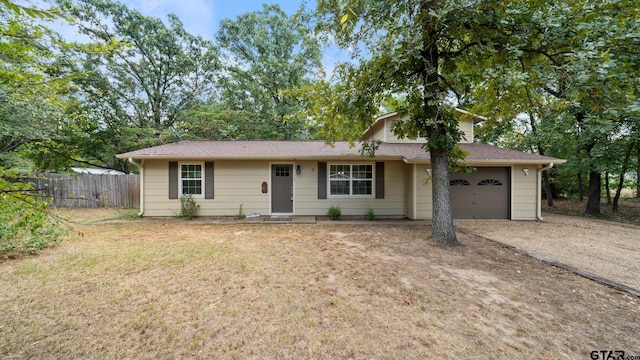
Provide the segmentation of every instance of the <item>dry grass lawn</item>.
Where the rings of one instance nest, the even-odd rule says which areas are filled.
[[[640,300],[470,235],[458,235],[464,246],[453,248],[437,247],[425,240],[429,227],[407,223],[368,226],[339,224],[334,225],[212,224],[174,219],[94,221],[98,218],[114,218],[108,210],[75,210],[72,215],[83,235],[74,234],[55,247],[36,256],[0,263],[0,359],[106,358],[119,359],[266,359],[311,359],[536,358],[540,359],[587,358],[592,350],[625,350],[627,355],[640,355]]]

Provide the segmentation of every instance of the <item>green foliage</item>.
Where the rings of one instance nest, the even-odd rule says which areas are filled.
[[[218,104],[203,104],[196,106],[188,112],[179,122],[176,127],[177,131],[181,134],[182,139],[201,140],[246,140],[269,139],[273,138],[269,122],[262,119],[257,114],[244,110],[229,110]],[[166,134],[167,137],[173,137],[175,134]]]
[[[50,216],[47,210],[48,201],[37,195],[33,188],[32,184],[25,184],[17,180],[17,174],[0,168],[0,216],[0,258],[11,258],[26,254],[34,253],[47,247],[51,244],[57,242],[66,231],[54,217]]]
[[[181,218],[189,220],[193,219],[197,214],[199,209],[199,205],[195,201],[191,195],[184,195],[180,197],[181,206],[180,215]]]
[[[631,1],[593,2],[570,0],[547,2],[512,0],[495,4],[501,10],[490,16],[502,18],[468,54],[476,63],[459,62],[450,70],[458,74],[457,81],[469,83],[465,100],[474,105],[472,110],[493,116],[481,129],[480,136],[487,141],[567,159],[562,181],[577,190],[578,174],[589,179],[589,173],[619,172],[624,168],[621,159],[625,158],[617,143],[624,142],[628,144],[638,138],[640,110],[637,106],[639,93],[638,80],[639,61],[637,29],[640,25],[640,11],[636,3]],[[600,194],[594,193],[587,203],[599,206]]]
[[[238,212],[235,217],[237,218],[235,219],[244,219],[246,216],[243,209],[243,204],[240,204],[239,207]]]
[[[57,35],[44,25],[44,21],[59,17],[57,10],[43,10],[21,6],[5,0],[0,5],[0,166],[10,167],[24,164],[23,155],[24,146],[41,147],[52,139],[60,137],[64,127],[72,116],[64,113],[69,103],[68,93],[72,88],[70,81],[77,73],[63,69],[61,64],[69,59],[60,58],[60,52],[69,45],[60,40]]]
[[[364,2],[357,0],[319,0],[316,9],[316,30],[321,33],[329,33],[341,49],[348,49],[353,60],[339,64],[335,70],[335,78],[300,91],[301,95],[311,104],[307,114],[322,123],[321,133],[330,141],[343,138],[353,141],[359,140],[363,131],[371,125],[382,106],[388,104],[391,97],[402,97],[402,101],[393,102],[397,112],[408,117],[408,121],[397,121],[392,130],[399,138],[406,137],[411,138],[426,137],[425,149],[430,152],[433,171],[433,241],[451,245],[457,243],[453,226],[448,183],[448,164],[458,154],[454,150],[462,135],[458,127],[459,119],[449,98],[450,93],[460,94],[455,74],[444,70],[459,61],[472,61],[461,56],[466,48],[473,47],[479,35],[478,23],[487,19],[485,2],[435,1],[420,1],[402,0],[391,3],[381,0]]]
[[[68,65],[83,70],[85,75],[73,80],[78,89],[76,96],[83,100],[75,110],[83,118],[78,127],[83,137],[73,142],[82,158],[93,165],[121,170],[129,173],[129,163],[115,158],[115,154],[145,147],[158,145],[167,139],[173,140],[171,127],[183,120],[192,108],[214,95],[215,89],[215,76],[219,65],[217,48],[211,41],[189,34],[175,15],[169,15],[167,26],[162,20],[146,16],[119,3],[106,0],[84,0],[76,2],[60,0],[61,5],[74,16],[81,32],[97,44],[116,44],[105,53],[97,54],[86,49],[69,49],[64,55],[77,60]]]
[[[327,215],[330,220],[338,220],[340,217],[342,215],[340,206],[334,205],[328,209]]]
[[[313,136],[313,131],[309,129],[306,118],[294,117],[305,105],[300,99],[290,95],[287,90],[310,85],[310,79],[321,65],[321,53],[318,41],[302,22],[307,20],[303,14],[298,14],[295,19],[286,15],[278,5],[265,5],[261,11],[245,13],[234,20],[226,19],[221,22],[217,38],[223,53],[228,60],[224,64],[224,70],[220,85],[221,98],[226,107],[235,110],[245,110],[258,115],[263,122],[259,127],[259,139],[281,139],[287,136],[296,139],[305,139]]]
[[[368,211],[367,212],[367,216],[368,220],[373,221],[375,220],[376,216],[375,212],[373,208],[369,207]]]

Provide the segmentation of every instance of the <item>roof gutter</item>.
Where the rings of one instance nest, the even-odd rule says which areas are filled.
[[[137,215],[137,216],[141,217],[144,213],[144,167],[142,164],[136,163],[130,156],[127,161],[140,169],[140,209]]]
[[[538,170],[537,175],[537,217],[536,215],[537,220],[542,221],[544,220],[541,214],[541,207],[542,183],[542,172],[550,169],[555,165],[552,161],[548,166],[542,167],[542,168]]]

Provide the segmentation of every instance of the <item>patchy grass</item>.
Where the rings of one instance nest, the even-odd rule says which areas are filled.
[[[75,218],[88,225],[78,226],[83,236],[76,234],[39,256],[0,263],[0,334],[0,358],[99,358],[210,359],[316,358],[391,359],[422,358],[588,358],[590,351],[601,349],[624,349],[631,355],[640,348],[640,300],[477,238],[459,234],[463,247],[443,248],[425,241],[429,227],[409,224],[365,226],[341,224],[319,225],[217,225],[173,219],[121,220],[96,222],[96,214],[108,219],[112,214],[74,210]]]

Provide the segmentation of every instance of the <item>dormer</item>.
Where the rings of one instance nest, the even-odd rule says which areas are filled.
[[[409,119],[408,114],[401,118],[398,113],[395,112],[383,115],[377,118],[375,123],[363,134],[362,140],[378,140],[387,143],[424,143],[426,138],[408,139],[399,139],[393,134],[392,127],[393,122],[398,121],[405,121]],[[485,117],[473,114],[465,110],[458,108],[454,108],[460,117],[459,128],[463,135],[463,139],[459,142],[464,143],[473,143],[474,135],[474,125],[485,120]]]

